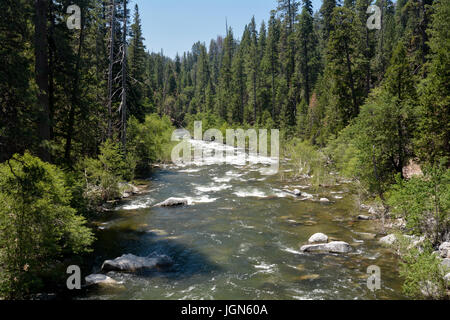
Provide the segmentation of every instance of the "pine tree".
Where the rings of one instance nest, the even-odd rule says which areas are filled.
[[[245,64],[246,68],[247,80],[247,86],[249,99],[249,103],[251,103],[251,108],[253,113],[251,118],[246,119],[246,122],[253,124],[257,122],[258,107],[257,102],[257,98],[259,70],[259,62],[258,37],[254,16],[248,26],[249,38],[248,48],[246,48]]]
[[[420,103],[419,112],[420,116],[418,130],[416,137],[419,154],[422,159],[437,165],[441,160],[448,165],[450,158],[450,121],[449,117],[450,95],[450,45],[449,38],[450,22],[448,18],[450,15],[450,2],[441,0],[434,2],[431,28],[428,30],[430,51],[429,62],[425,65],[427,76],[422,82],[419,88]]]
[[[141,19],[140,17],[138,5],[135,5],[133,23],[131,26],[131,35],[130,44],[128,50],[128,59],[130,83],[129,94],[129,115],[135,117],[141,121],[143,121],[146,110],[144,108],[144,84],[146,76],[145,72],[146,58],[145,46],[143,42],[145,40],[142,33]]]
[[[265,53],[261,62],[262,70],[269,74],[269,78],[266,80],[271,90],[270,94],[271,100],[271,106],[270,111],[273,119],[275,120],[277,115],[276,103],[275,102],[277,88],[276,87],[276,79],[279,73],[279,56],[278,45],[280,38],[280,29],[279,20],[275,18],[275,12],[271,11],[271,16],[269,21],[267,43]]]
[[[360,62],[365,60],[360,48],[360,40],[358,32],[360,27],[354,13],[350,9],[344,8],[336,8],[333,13],[331,22],[332,30],[329,37],[327,52],[327,72],[331,79],[332,85],[332,93],[336,99],[336,103],[342,122],[339,126],[344,127],[348,124],[350,120],[359,114],[359,108],[363,102],[364,96],[364,67]]]

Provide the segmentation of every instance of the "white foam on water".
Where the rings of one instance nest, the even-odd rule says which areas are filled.
[[[246,229],[255,229],[255,227],[254,226],[250,226],[245,224],[241,221],[239,221],[241,226]]]
[[[149,208],[154,204],[155,200],[150,198],[145,198],[147,199],[141,199],[133,201],[128,204],[121,206],[120,206],[115,209],[116,211],[123,210],[127,211],[132,210],[137,210],[142,209]]]
[[[262,271],[259,272],[268,273],[274,273],[276,269],[277,266],[274,264],[270,265],[264,262],[261,262],[260,264],[253,266],[257,269]]]
[[[218,185],[200,186],[196,186],[196,188],[195,189],[200,192],[217,192],[230,189],[233,187],[231,185],[223,184],[222,185]]]
[[[232,179],[232,177],[225,177],[221,178],[217,177],[213,177],[212,179],[214,182],[221,183],[226,183],[231,181]]]
[[[241,189],[234,193],[232,193],[238,197],[243,198],[249,197],[264,198],[268,196],[263,192],[259,190],[255,189],[249,191]]]
[[[188,205],[192,205],[200,203],[211,203],[217,200],[219,198],[211,198],[208,196],[202,196],[200,197],[194,197],[196,198],[190,197],[189,197],[184,198],[188,201]]]
[[[306,199],[311,199],[315,197],[311,194],[306,193],[302,193],[302,197],[304,197]]]
[[[242,176],[245,174],[243,173],[237,173],[233,171],[229,171],[224,174],[227,176],[237,178]]]
[[[272,189],[274,191],[274,195],[279,198],[293,197],[296,198],[297,196],[291,193],[278,189],[274,189],[276,188]]]
[[[292,186],[289,187],[295,188],[302,189],[307,189],[311,187],[307,185],[294,185]],[[290,186],[286,186],[285,188],[290,188],[288,187]]]
[[[303,254],[303,253],[297,250],[290,248],[282,248],[281,250],[289,253],[296,254]]]
[[[198,169],[190,169],[180,170],[177,172],[184,173],[196,173],[202,171],[202,169],[200,168]]]

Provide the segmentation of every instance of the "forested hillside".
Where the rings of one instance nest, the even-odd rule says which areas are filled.
[[[189,127],[193,120],[206,120],[209,128],[242,127],[279,128],[290,152],[319,151],[323,164],[358,182],[369,196],[378,199],[384,208],[383,218],[400,217],[406,219],[408,232],[426,236],[430,241],[430,253],[450,237],[449,157],[450,153],[450,2],[446,0],[381,0],[374,3],[382,9],[381,28],[372,30],[367,27],[369,0],[324,0],[320,10],[314,12],[311,0],[277,0],[269,20],[258,26],[252,16],[242,35],[234,34],[232,26],[211,42],[194,43],[191,51],[182,53],[174,59],[145,49],[139,7],[128,0],[1,0],[0,5],[0,149],[0,199],[4,202],[0,208],[0,295],[16,298],[26,296],[42,286],[33,279],[43,277],[41,270],[25,267],[41,261],[85,251],[94,240],[84,220],[105,201],[117,198],[119,182],[132,180],[155,162],[168,160],[170,153],[170,134],[175,127]],[[80,29],[67,27],[67,7],[74,4],[82,9]],[[20,223],[49,208],[58,208],[56,214],[26,225]],[[37,228],[53,221],[68,219],[70,227]],[[421,167],[421,175],[410,179],[406,169],[412,163]],[[423,252],[405,264],[424,263]],[[411,296],[420,296],[412,280]],[[30,235],[22,242],[13,240],[25,234]],[[33,204],[40,199],[39,208]]]

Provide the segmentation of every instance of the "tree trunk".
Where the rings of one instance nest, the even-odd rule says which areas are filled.
[[[78,45],[77,62],[76,61],[75,75],[72,92],[71,105],[69,113],[68,126],[66,138],[65,151],[65,159],[68,164],[71,165],[71,154],[73,134],[74,133],[75,117],[76,108],[80,106],[79,88],[80,76],[81,60],[82,50],[84,39],[84,23],[82,19],[80,32],[80,36]]]
[[[127,46],[126,42],[127,32],[127,0],[124,0],[124,7],[123,36],[123,40],[122,70],[122,100],[121,104],[122,118],[122,143],[123,151],[126,152],[126,142],[127,120],[127,90],[126,86],[127,76]]]
[[[351,61],[350,57],[347,43],[345,43],[345,51],[346,55],[347,67],[349,75],[350,86],[352,97],[353,105],[353,109],[352,116],[356,116],[358,113],[358,108],[354,83],[353,75],[351,67]]]
[[[110,29],[110,33],[111,33],[109,41],[110,43],[109,66],[108,71],[108,99],[107,103],[108,113],[108,128],[107,137],[110,138],[112,137],[112,110],[113,88],[113,75],[114,55],[115,33],[115,16],[116,12],[115,7],[115,0],[111,0],[111,6]]]
[[[50,121],[49,98],[49,78],[48,53],[47,26],[48,4],[48,0],[35,0],[35,71],[36,81],[38,88],[39,125],[39,136],[41,143],[50,140]],[[45,161],[49,161],[50,156],[46,147],[41,144],[39,152],[41,158]]]

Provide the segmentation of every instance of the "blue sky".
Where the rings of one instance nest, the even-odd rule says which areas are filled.
[[[135,2],[139,6],[146,46],[149,51],[158,52],[163,49],[165,55],[174,58],[177,52],[181,55],[184,51],[189,51],[194,43],[198,41],[204,42],[209,45],[210,40],[224,34],[226,29],[225,24],[226,17],[236,37],[241,37],[245,25],[249,23],[254,14],[258,26],[263,20],[267,21],[270,16],[270,10],[275,9],[277,5],[277,0],[151,0],[131,0],[133,11]],[[316,11],[319,7],[322,0],[313,0]]]

